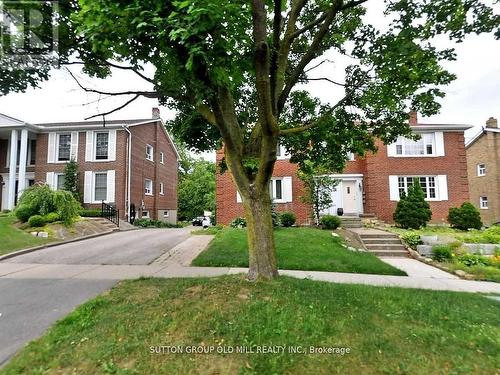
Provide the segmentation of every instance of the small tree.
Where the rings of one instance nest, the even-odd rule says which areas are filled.
[[[484,223],[482,223],[479,210],[473,205],[469,202],[465,202],[459,207],[454,207],[449,209],[448,221],[452,227],[463,230],[468,230],[469,228],[480,229]]]
[[[64,190],[70,192],[75,199],[75,200],[80,201],[80,193],[78,187],[79,183],[78,178],[78,165],[74,159],[73,159],[67,163],[64,170]]]
[[[319,175],[322,172],[316,168],[305,168],[305,171],[299,171],[298,176],[304,182],[305,188],[305,194],[302,198],[302,201],[311,205],[312,207],[312,215],[316,225],[319,225],[321,211],[331,206],[333,202],[331,195],[335,188],[338,184],[338,180],[332,179],[331,177]]]
[[[408,187],[408,194],[402,194],[393,215],[394,221],[399,225],[404,228],[418,229],[424,226],[430,221],[432,214],[429,204],[425,200],[425,195],[417,179],[414,179],[413,184]]]

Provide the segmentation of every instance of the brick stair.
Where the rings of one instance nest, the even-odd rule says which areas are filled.
[[[118,226],[113,223],[110,221],[104,218],[91,218],[91,220],[93,223],[101,228],[107,229],[110,230],[117,231],[119,230]]]
[[[363,243],[367,250],[375,255],[382,256],[409,256],[408,252],[397,235],[388,233],[386,234],[360,234],[360,237]]]

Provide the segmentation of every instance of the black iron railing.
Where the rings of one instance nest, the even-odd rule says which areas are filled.
[[[103,218],[105,218],[110,221],[117,225],[119,228],[119,210],[118,210],[114,207],[102,201],[102,210],[101,214]]]

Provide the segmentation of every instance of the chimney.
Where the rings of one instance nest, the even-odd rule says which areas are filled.
[[[160,119],[160,111],[158,107],[153,107],[152,110],[152,118],[155,119]]]
[[[498,128],[498,120],[496,118],[490,117],[486,122],[486,127],[489,128]]]
[[[410,126],[413,126],[418,124],[418,116],[417,112],[412,110],[409,114],[409,122]]]

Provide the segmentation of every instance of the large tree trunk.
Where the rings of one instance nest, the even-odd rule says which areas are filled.
[[[249,199],[244,200],[244,206],[247,223],[247,230],[249,254],[249,270],[247,278],[252,281],[263,280],[268,280],[278,276],[274,236],[271,213],[271,202],[268,189],[266,189],[259,194],[250,194]]]

